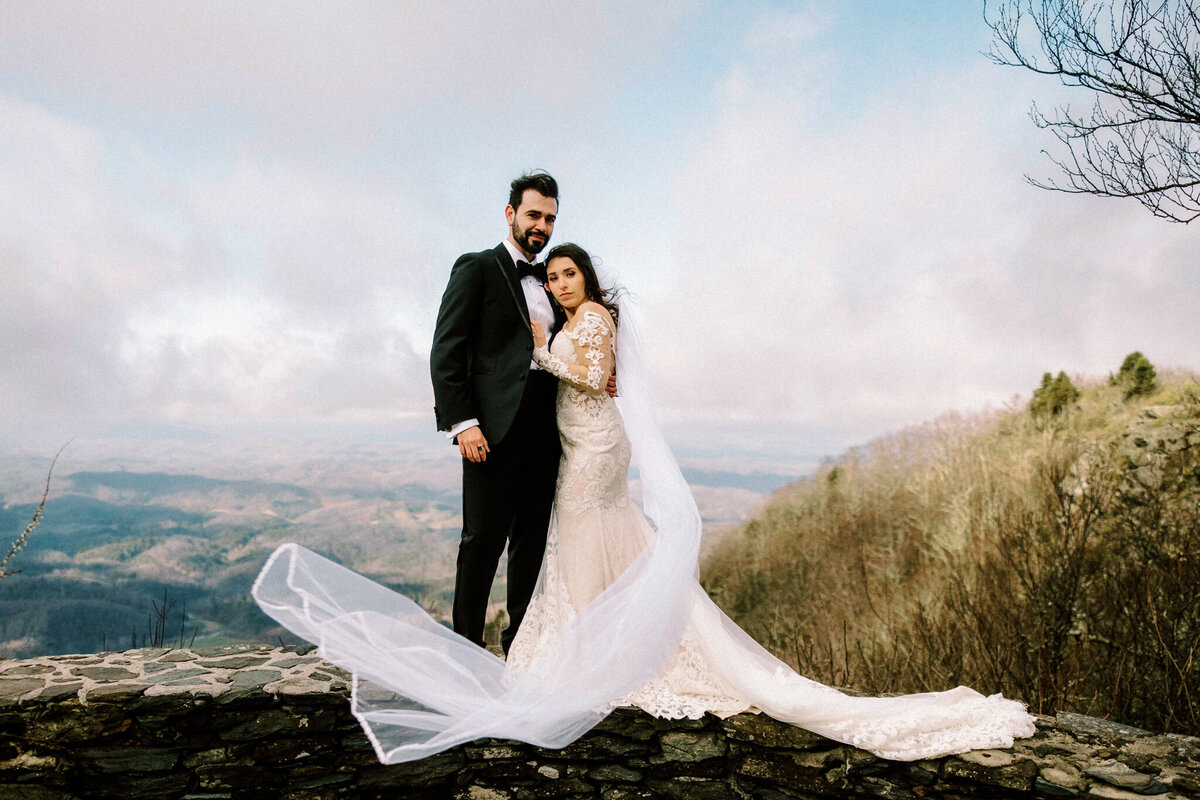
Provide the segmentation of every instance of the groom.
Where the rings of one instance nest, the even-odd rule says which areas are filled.
[[[553,332],[564,321],[544,289],[545,266],[532,263],[549,241],[558,211],[558,187],[551,175],[537,171],[513,180],[505,213],[510,232],[506,240],[493,249],[461,256],[453,266],[440,306],[430,358],[437,426],[457,445],[463,460],[463,526],[458,556],[453,609],[453,630],[471,641],[484,647],[484,624],[491,586],[506,543],[508,547],[507,605],[509,622],[502,635],[502,649],[507,653],[530,601],[542,561],[561,451],[555,419],[556,379],[532,363],[531,317]]]

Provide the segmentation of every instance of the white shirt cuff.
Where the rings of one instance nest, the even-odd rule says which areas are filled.
[[[475,417],[456,424],[447,432],[447,438],[452,439],[460,433],[468,428],[480,425],[479,421]]]

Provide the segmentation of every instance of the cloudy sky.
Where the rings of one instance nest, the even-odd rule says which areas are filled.
[[[455,256],[499,242],[508,181],[525,169],[546,168],[560,180],[562,200],[555,242],[575,241],[592,250],[635,301],[652,354],[662,412],[680,422],[732,421],[762,431],[839,431],[846,444],[948,411],[1000,405],[1034,388],[1045,370],[1103,377],[1136,348],[1160,366],[1200,367],[1200,229],[1157,221],[1136,204],[1046,193],[1024,183],[1023,173],[1049,174],[1039,149],[1050,144],[1028,121],[1029,102],[1062,96],[1054,85],[984,59],[989,40],[978,3],[958,1],[666,2],[85,3],[0,1],[0,437],[47,429],[55,446],[67,435],[139,426],[273,425],[285,420],[372,425],[432,424],[427,355],[440,294]]]

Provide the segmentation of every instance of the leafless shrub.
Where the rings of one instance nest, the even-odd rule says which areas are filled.
[[[45,489],[42,497],[33,514],[32,518],[23,531],[12,544],[3,559],[0,559],[0,579],[20,572],[20,570],[11,571],[7,569],[7,565],[13,556],[25,547],[31,534],[41,521],[48,498],[53,470],[59,456],[67,445],[65,443],[54,457],[47,473]]]

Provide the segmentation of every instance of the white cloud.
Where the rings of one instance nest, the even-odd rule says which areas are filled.
[[[608,104],[689,12],[690,2],[655,10],[630,1],[614,4],[479,4],[463,2],[361,3],[9,4],[0,34],[0,156],[0,254],[6,275],[0,331],[6,338],[0,406],[13,425],[35,416],[81,414],[95,418],[221,416],[379,416],[428,411],[431,392],[424,360],[445,275],[455,254],[502,235],[501,202],[492,221],[462,222],[478,204],[430,154],[431,147],[454,158],[494,159],[517,130],[527,130],[544,110]],[[386,129],[399,117],[412,132]],[[397,153],[377,149],[384,135]]]
[[[330,137],[369,142],[380,119],[436,101],[460,102],[485,115],[574,103],[598,88],[616,89],[638,61],[619,57],[652,51],[691,3],[650,12],[637,2],[544,4],[539,2],[479,3],[462,0],[408,0],[402,3],[346,2],[189,2],[165,4],[146,1],[85,4],[51,1],[7,5],[0,37],[0,72],[25,72],[57,90],[96,95],[115,105],[147,107],[177,114],[235,109],[264,126],[266,137],[295,136],[304,143],[314,130]]]
[[[662,394],[678,414],[866,426],[880,431],[930,418],[945,410],[1002,404],[1017,392],[1027,393],[1047,369],[1102,376],[1133,348],[1156,354],[1162,364],[1197,366],[1187,343],[1200,341],[1200,281],[1187,261],[1191,232],[1150,218],[1138,205],[1040,192],[1022,182],[1022,147],[1037,148],[1006,114],[1024,88],[988,64],[925,78],[900,97],[878,97],[841,125],[831,125],[782,73],[743,61],[730,70],[711,135],[680,176],[676,188],[680,219],[677,293],[651,322],[661,352]],[[820,93],[818,73],[809,77]]]
[[[798,10],[788,7],[768,7],[760,10],[750,19],[742,38],[743,49],[757,55],[765,52],[773,56],[782,55],[792,57],[795,48],[810,45],[817,36],[828,31],[835,18],[813,1],[805,4]]]
[[[1192,262],[1194,231],[1152,220],[1139,206],[1042,193],[1022,183],[1041,145],[1024,116],[1031,93],[1019,74],[984,63],[897,76],[846,98],[832,74],[869,68],[862,54],[836,51],[836,19],[816,2],[795,8],[635,4],[394,4],[173,4],[9,4],[0,33],[0,168],[0,336],[0,407],[9,426],[40,416],[85,414],[104,419],[282,418],[363,419],[427,413],[431,398],[425,356],[448,266],[460,251],[487,246],[502,235],[499,197],[512,164],[552,167],[565,186],[560,235],[594,247],[647,306],[660,395],[670,416],[788,420],[801,426],[880,430],[1027,392],[1047,369],[1103,375],[1135,348],[1158,364],[1195,366],[1200,286]],[[725,76],[707,96],[683,69],[694,63]],[[730,25],[679,45],[715,12]],[[557,153],[562,163],[524,162]]]
[[[142,223],[132,205],[103,167],[103,140],[86,129],[11,98],[0,98],[0,150],[13,155],[0,160],[0,257],[5,263],[6,287],[0,302],[6,418],[79,413],[96,417],[222,415],[387,415],[429,406],[427,369],[422,356],[438,292],[419,218],[387,187],[352,185],[335,175],[282,165],[241,164],[224,177],[197,184],[154,176],[153,199],[185,222],[168,234]]]

